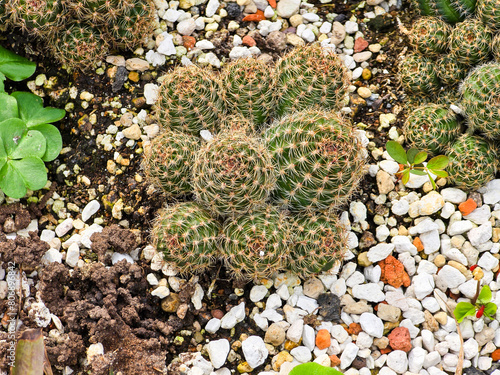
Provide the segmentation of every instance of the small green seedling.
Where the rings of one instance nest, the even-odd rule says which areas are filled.
[[[0,92],[4,92],[4,82],[6,78],[8,78],[14,81],[20,81],[25,79],[29,77],[34,73],[36,68],[36,64],[23,57],[19,56],[12,52],[0,46]]]
[[[333,368],[323,366],[317,363],[311,362],[313,363],[307,363],[301,364],[293,368],[289,375],[343,375],[343,373]]]
[[[459,324],[463,321],[466,316],[475,316],[480,319],[484,314],[488,318],[493,320],[497,310],[496,303],[490,302],[492,298],[492,294],[490,289],[488,285],[484,285],[481,290],[475,301],[473,299],[473,303],[465,302],[459,302],[454,310],[454,314]]]
[[[428,161],[426,165],[422,164],[426,161],[428,154],[424,151],[420,151],[415,148],[410,148],[407,153],[402,146],[397,141],[388,141],[386,145],[386,150],[393,159],[404,166],[404,169],[398,173],[401,177],[403,184],[405,184],[409,181],[410,173],[417,175],[427,175],[431,182],[433,188],[436,189],[436,185],[433,177],[431,173],[438,177],[447,177],[448,173],[444,169],[449,165],[449,160],[447,156],[441,155],[434,157]]]

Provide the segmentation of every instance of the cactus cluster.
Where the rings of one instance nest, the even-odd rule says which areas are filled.
[[[431,16],[440,18],[449,23],[454,24],[461,21],[474,14],[476,7],[476,0],[412,0],[413,6],[424,16]]]
[[[451,26],[433,17],[423,17],[415,23],[408,36],[416,52],[403,61],[400,66],[399,77],[401,84],[405,90],[410,104],[418,107],[410,113],[404,127],[405,136],[409,144],[432,154],[446,153],[452,162],[449,171],[451,181],[462,187],[474,188],[478,187],[492,179],[500,165],[497,157],[498,147],[493,142],[500,140],[500,37],[492,33],[500,29],[500,12],[497,0],[477,0],[477,18],[470,17],[462,22],[441,17],[448,22],[457,24]],[[420,4],[450,4],[441,0],[421,0]],[[462,113],[462,117],[457,117],[453,111]],[[464,128],[467,128],[466,134],[461,135]],[[461,125],[464,116],[466,126]],[[432,62],[427,56],[433,56]]]
[[[0,20],[4,20],[10,27],[18,27],[42,40],[48,50],[63,64],[74,69],[86,70],[94,66],[111,50],[117,50],[123,48],[133,48],[139,45],[145,37],[153,32],[155,23],[155,7],[152,0],[4,0],[0,7]]]
[[[178,68],[165,77],[154,110],[164,132],[147,146],[143,166],[151,182],[167,191],[167,196],[180,200],[194,198],[194,202],[179,203],[160,213],[152,232],[156,245],[181,272],[202,271],[211,265],[214,255],[225,262],[229,271],[237,278],[265,278],[279,271],[291,270],[305,277],[327,270],[342,256],[347,247],[346,230],[335,217],[335,211],[354,191],[365,172],[365,152],[355,130],[348,120],[337,114],[347,92],[347,74],[339,58],[334,53],[325,53],[318,44],[291,52],[282,57],[275,66],[263,64],[252,59],[245,59],[229,64],[219,73],[203,73],[198,67]],[[185,228],[198,228],[200,222],[208,222],[207,216],[219,222],[218,247],[188,247],[188,243],[205,243],[205,239],[189,231],[190,241],[177,242]],[[198,249],[203,253],[192,270],[187,266]],[[197,207],[205,215],[201,218],[185,211],[187,203],[190,208]],[[179,217],[188,217],[175,227],[168,223]],[[211,232],[205,231],[207,244],[213,244]]]

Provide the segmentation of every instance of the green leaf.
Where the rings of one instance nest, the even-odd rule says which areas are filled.
[[[19,141],[18,146],[9,156],[10,158],[15,159],[21,159],[32,156],[40,158],[44,156],[46,149],[46,140],[44,136],[41,132],[34,130],[29,130]]]
[[[41,189],[46,185],[47,181],[47,174],[44,162],[40,158],[34,157],[27,157],[21,160],[12,160],[7,163],[10,164],[14,167],[24,180],[26,187],[34,191]]]
[[[5,92],[4,83],[4,82],[6,79],[5,75],[4,74],[0,72],[0,92]]]
[[[415,148],[410,148],[407,153],[407,157],[408,161],[410,164],[414,164],[415,156],[418,154],[419,150]]]
[[[434,170],[430,169],[430,172],[434,174],[438,177],[442,177],[443,178],[448,176],[448,172],[441,170]]]
[[[15,81],[20,81],[25,79],[29,77],[34,73],[36,68],[36,64],[23,57],[19,56],[12,52],[0,46],[0,72],[8,78]]]
[[[424,151],[420,151],[422,152],[419,152],[415,155],[414,164],[419,164],[424,162],[427,158],[427,153]]]
[[[466,316],[472,316],[474,315],[476,311],[476,307],[470,303],[468,302],[459,302],[456,307],[454,311],[455,318],[456,318],[458,323],[461,323]]]
[[[425,171],[414,169],[413,169],[409,172],[416,175],[426,175],[427,173]]]
[[[308,363],[301,364],[293,368],[289,375],[343,375],[341,372],[331,367],[327,367],[320,365],[317,363],[312,362]]]
[[[26,186],[24,180],[18,171],[8,161],[0,170],[0,189],[8,196],[12,198],[19,199],[25,196],[27,191]]]
[[[447,156],[443,155],[439,155],[431,159],[427,164],[427,168],[431,169],[442,170],[447,167],[449,163],[449,159]]]
[[[28,130],[24,122],[21,119],[13,118],[0,122],[0,137],[3,141],[5,152],[9,155],[17,148],[19,141]]]
[[[14,365],[11,369],[11,375],[40,375],[44,373],[48,375],[52,373],[51,367],[47,357],[43,335],[41,329],[30,329],[22,332],[17,342],[15,353],[15,360]]]
[[[481,305],[485,305],[489,302],[490,302],[492,297],[492,293],[490,288],[488,285],[484,285],[481,290],[479,294],[477,299],[477,303]]]
[[[386,149],[390,156],[399,163],[402,164],[407,164],[407,158],[405,150],[403,148],[398,142],[394,141],[388,141],[386,144]]]
[[[432,177],[430,173],[427,173],[433,189],[436,190],[437,188],[436,184],[433,177]]]
[[[43,107],[43,100],[38,96],[28,92],[15,92],[11,95],[16,98],[19,108],[19,117],[25,121],[28,127],[45,123],[52,123],[61,120],[65,115],[65,110],[51,107]]]
[[[54,160],[59,154],[62,148],[62,139],[61,135],[59,131],[55,126],[48,124],[41,124],[30,127],[31,130],[36,130],[43,134],[46,140],[46,149],[45,153],[41,159],[46,162]]]
[[[484,315],[493,320],[496,314],[497,309],[497,305],[494,303],[490,302],[485,305],[484,314]]]
[[[10,95],[6,93],[0,93],[0,119],[4,120],[12,118],[18,118],[18,107],[16,99]]]
[[[402,180],[403,184],[404,184],[408,183],[410,176],[410,170],[406,169],[408,170],[403,171]]]
[[[5,150],[4,143],[3,145],[3,141],[0,137],[0,171],[7,161],[7,154]]]

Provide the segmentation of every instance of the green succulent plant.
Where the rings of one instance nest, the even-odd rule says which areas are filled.
[[[476,0],[412,0],[412,3],[415,9],[419,11],[421,15],[428,16],[432,16],[441,18],[450,24],[454,24],[461,21],[474,14],[476,6]]]
[[[13,25],[21,28],[39,37],[43,37],[49,35],[53,35],[63,27],[67,20],[66,14],[64,11],[64,3],[60,0],[39,0],[35,1],[31,0],[7,0],[5,3],[5,12],[10,15],[9,22]]]
[[[448,168],[450,179],[457,187],[471,190],[483,186],[489,181],[493,179],[498,169],[498,151],[494,145],[488,141],[480,137],[463,133],[450,148],[447,153],[450,161]]]
[[[188,194],[192,191],[191,180],[191,172],[195,158],[195,154],[200,148],[200,139],[185,133],[170,131],[165,131],[153,139],[150,145],[145,148],[144,156],[142,164],[146,177],[156,186],[162,188],[167,197],[176,197]]]
[[[438,18],[432,17],[420,17],[413,25],[409,35],[410,43],[422,54],[427,57],[435,57],[447,51],[448,47],[448,41],[451,31],[451,27],[444,21]]]
[[[208,130],[213,132],[218,130],[218,124],[224,112],[224,102],[220,94],[223,91],[220,80],[213,72],[205,70],[195,66],[177,68],[166,76],[161,86],[159,97],[155,105],[155,111],[159,123],[165,128],[188,133],[194,135],[199,135],[200,130]]]
[[[495,0],[477,0],[476,12],[479,19],[488,27],[496,32],[500,31],[500,8],[498,2]]]
[[[228,269],[238,279],[256,279],[267,278],[276,272],[282,271],[289,264],[288,247],[290,240],[290,230],[284,215],[274,207],[268,205],[243,215],[227,220],[223,229],[223,252]]]
[[[223,216],[242,214],[257,206],[262,205],[275,185],[276,179],[276,173],[269,153],[264,144],[257,139],[239,131],[230,133],[221,133],[201,147],[196,156],[192,171],[192,181],[197,200],[215,214]]]
[[[434,94],[440,89],[440,83],[436,73],[435,65],[431,60],[416,54],[412,54],[403,59],[399,64],[399,79],[402,86],[406,93],[415,94]]]
[[[318,106],[322,109],[339,110],[342,106],[349,83],[346,66],[335,53],[326,51],[320,45],[311,45],[301,48],[297,48],[285,55],[277,62],[276,67],[278,103],[276,111],[278,116],[294,111],[298,111]]]
[[[288,266],[288,269],[295,274],[303,278],[307,278],[318,274],[323,271],[329,271],[337,261],[340,261],[348,248],[347,243],[347,231],[345,227],[341,225],[339,220],[330,213],[301,213],[291,219],[291,231],[294,237],[290,253],[291,261]]]
[[[214,261],[221,255],[220,250],[220,236],[221,226],[219,222],[211,217],[209,213],[202,207],[194,202],[185,202],[170,206],[160,211],[154,224],[152,231],[153,244],[157,249],[163,253],[164,260],[173,263],[182,274],[203,272],[212,266]]]
[[[461,127],[454,112],[445,106],[434,104],[428,104],[417,108],[408,115],[403,129],[406,139],[410,146],[425,151],[431,155],[436,155],[445,151],[461,134]]]
[[[491,48],[494,59],[496,62],[500,62],[500,34],[495,34],[492,40]]]
[[[489,57],[491,52],[492,32],[480,21],[478,19],[472,18],[457,24],[452,31],[450,38],[450,51],[451,57],[456,59],[458,63],[459,63],[471,66],[486,61]]]
[[[461,104],[467,118],[467,123],[472,130],[479,132],[489,139],[500,139],[500,63],[495,62],[480,66],[471,71],[465,80],[461,84],[460,91],[462,98]]]
[[[457,84],[465,78],[470,68],[470,66],[458,62],[452,55],[446,54],[438,58],[436,62],[436,73],[438,78],[443,85],[453,86]],[[449,93],[450,91],[446,89],[446,93]]]
[[[365,160],[362,148],[355,131],[348,121],[333,113],[315,110],[308,110],[289,114],[274,122],[266,132],[264,136],[278,174],[276,186],[273,195],[275,201],[295,211],[329,209],[345,202],[356,188],[364,173]]]

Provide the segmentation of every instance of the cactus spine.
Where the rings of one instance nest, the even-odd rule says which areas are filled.
[[[466,77],[469,70],[469,66],[460,63],[453,57],[449,55],[443,55],[437,60],[436,65],[436,73],[440,81],[445,85],[453,86],[457,84]]]
[[[39,37],[53,34],[60,30],[65,23],[66,19],[63,9],[63,3],[59,0],[13,0],[5,2],[5,12],[11,15],[10,20],[11,24],[21,27],[25,31],[29,31]]]
[[[353,192],[364,173],[365,160],[355,131],[346,120],[330,112],[311,110],[289,114],[274,122],[266,132],[265,136],[268,147],[278,172],[278,179],[273,196],[276,201],[296,211],[307,210],[319,210],[328,209],[345,202]]]
[[[320,45],[312,45],[294,49],[279,60],[276,67],[276,71],[279,96],[276,115],[281,116],[288,112],[297,111],[318,106],[323,109],[336,110],[340,109],[347,91],[349,81],[346,66],[335,53],[323,50]]]
[[[477,14],[479,19],[488,27],[496,32],[500,31],[500,9],[499,4],[497,0],[477,0]]]
[[[440,84],[435,71],[435,67],[431,60],[416,54],[408,56],[399,63],[399,79],[402,86],[407,93],[421,94],[419,93],[428,94],[432,94],[437,92],[440,88]]]
[[[193,186],[197,199],[213,213],[223,216],[241,214],[262,204],[274,187],[276,179],[274,167],[271,161],[271,156],[263,144],[258,140],[240,132],[221,133],[213,140],[206,143],[197,154],[193,167],[192,176]]]
[[[451,32],[451,27],[442,20],[434,17],[421,17],[415,22],[409,35],[410,42],[419,52],[427,57],[434,57],[445,52],[448,48],[448,39]]]
[[[223,250],[227,265],[238,279],[257,279],[270,277],[274,273],[282,270],[289,262],[289,257],[287,252],[290,239],[290,230],[285,217],[275,208],[271,206],[266,206],[257,210],[251,211],[247,214],[228,220],[223,229]]]
[[[463,20],[474,13],[476,5],[476,0],[413,0],[412,2],[415,9],[419,10],[421,15],[428,16],[432,16],[441,18],[450,24],[454,24]]]
[[[469,19],[456,25],[451,34],[450,39],[450,55],[460,63],[468,65],[474,65],[488,59],[491,51],[491,47],[492,35],[489,29],[476,19]]]
[[[202,272],[208,269],[212,264],[214,260],[220,256],[220,236],[221,226],[217,221],[210,217],[209,213],[196,203],[191,202],[177,204],[160,211],[152,230],[153,243],[158,250],[163,252],[164,258],[167,262],[173,263],[182,274],[191,273]]]
[[[341,225],[339,220],[330,214],[322,213],[301,213],[292,220],[292,231],[295,236],[290,256],[292,260],[289,265],[289,270],[298,275],[305,278],[318,274],[322,271],[326,271],[332,267],[334,263],[341,260],[347,248],[347,231],[345,227]]]
[[[144,156],[142,165],[146,176],[154,185],[163,189],[167,197],[175,197],[187,194],[191,191],[191,172],[195,157],[195,152],[199,149],[200,145],[199,139],[188,134],[170,131],[166,131],[153,139],[150,145],[145,148]]]

